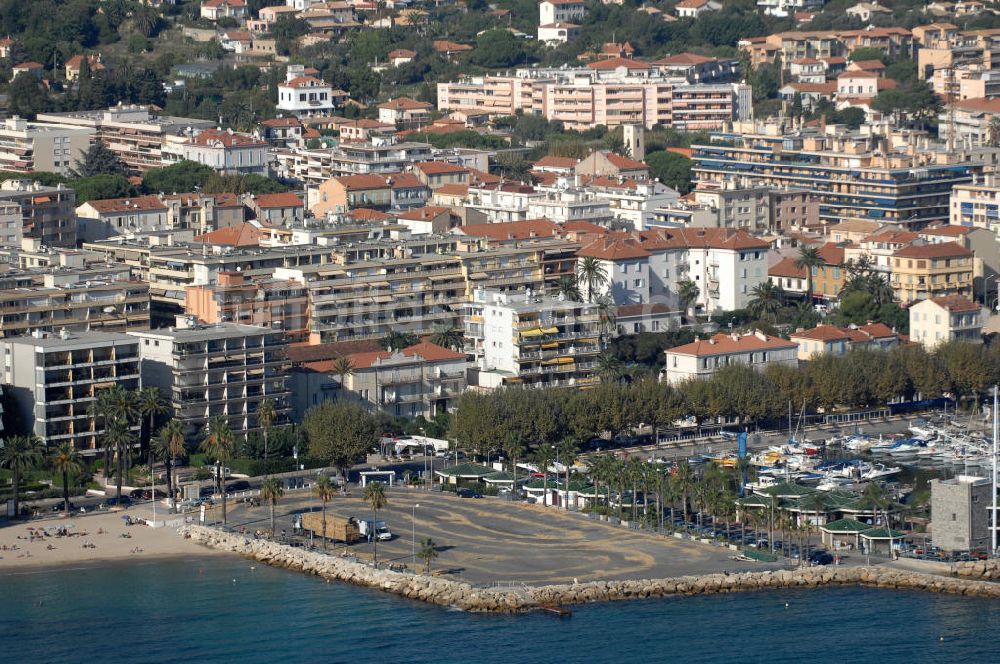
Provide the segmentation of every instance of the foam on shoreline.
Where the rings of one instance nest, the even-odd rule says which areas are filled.
[[[343,558],[198,526],[184,526],[179,531],[184,537],[209,548],[230,552],[267,564],[392,593],[411,599],[472,612],[517,613],[544,607],[606,601],[809,587],[857,585],[890,589],[903,589],[1000,599],[1000,583],[875,567],[818,567],[789,570],[736,573],[722,573],[659,579],[604,581],[499,590],[475,587],[464,582],[424,575],[377,569],[367,564]]]

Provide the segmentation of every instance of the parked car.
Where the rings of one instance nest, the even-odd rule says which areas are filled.
[[[480,498],[483,496],[478,492],[469,488],[461,488],[456,491],[456,496],[463,498]]]
[[[104,503],[108,507],[117,505],[128,506],[132,505],[132,500],[129,496],[123,495],[121,496],[114,496],[107,499]]]
[[[818,555],[814,554],[810,560],[811,565],[818,566],[829,565],[834,562],[834,558],[832,554],[825,552],[823,552]]]
[[[51,511],[55,513],[63,511],[65,506],[62,500],[60,502],[52,506]],[[72,511],[77,510],[75,505],[71,500],[69,503],[69,510]]]
[[[240,491],[246,491],[250,489],[250,485],[248,481],[244,480],[238,480],[230,483],[226,485],[226,491],[229,493]]]

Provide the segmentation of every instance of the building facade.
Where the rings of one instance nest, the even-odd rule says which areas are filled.
[[[748,334],[717,334],[706,340],[700,340],[665,350],[666,364],[663,376],[667,383],[675,385],[691,379],[711,378],[718,369],[736,363],[748,365],[757,370],[762,370],[772,364],[796,366],[798,347],[796,343],[775,337],[770,337],[757,330]]]
[[[945,480],[935,479],[931,481],[931,522],[934,544],[946,552],[980,550],[988,551],[991,545],[990,526],[990,511],[992,503],[992,485],[988,478],[960,475],[954,478]]]
[[[909,307],[910,335],[913,340],[923,345],[926,349],[931,350],[939,344],[951,341],[962,341],[972,343],[982,343],[982,331],[986,316],[981,305],[962,297],[953,295],[942,297],[933,297],[916,302]]]

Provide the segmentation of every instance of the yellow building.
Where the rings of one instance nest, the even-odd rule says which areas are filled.
[[[892,283],[897,301],[904,304],[933,297],[956,295],[971,299],[973,292],[974,253],[953,241],[939,244],[923,245],[912,245],[899,250],[893,256],[891,261]]]

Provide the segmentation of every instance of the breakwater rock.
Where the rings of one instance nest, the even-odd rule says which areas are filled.
[[[511,613],[527,611],[547,606],[672,596],[843,585],[861,585],[880,588],[920,590],[1000,599],[1000,583],[872,567],[821,567],[774,571],[711,574],[660,579],[602,581],[512,589],[479,588],[463,582],[424,575],[378,569],[366,563],[199,526],[185,526],[178,530],[184,536],[213,549],[232,552],[272,566],[282,567],[392,593],[415,600],[477,612]]]
[[[953,574],[961,578],[968,578],[984,580],[996,581],[1000,580],[1000,559],[991,559],[989,560],[965,562],[954,563],[951,568]]]

